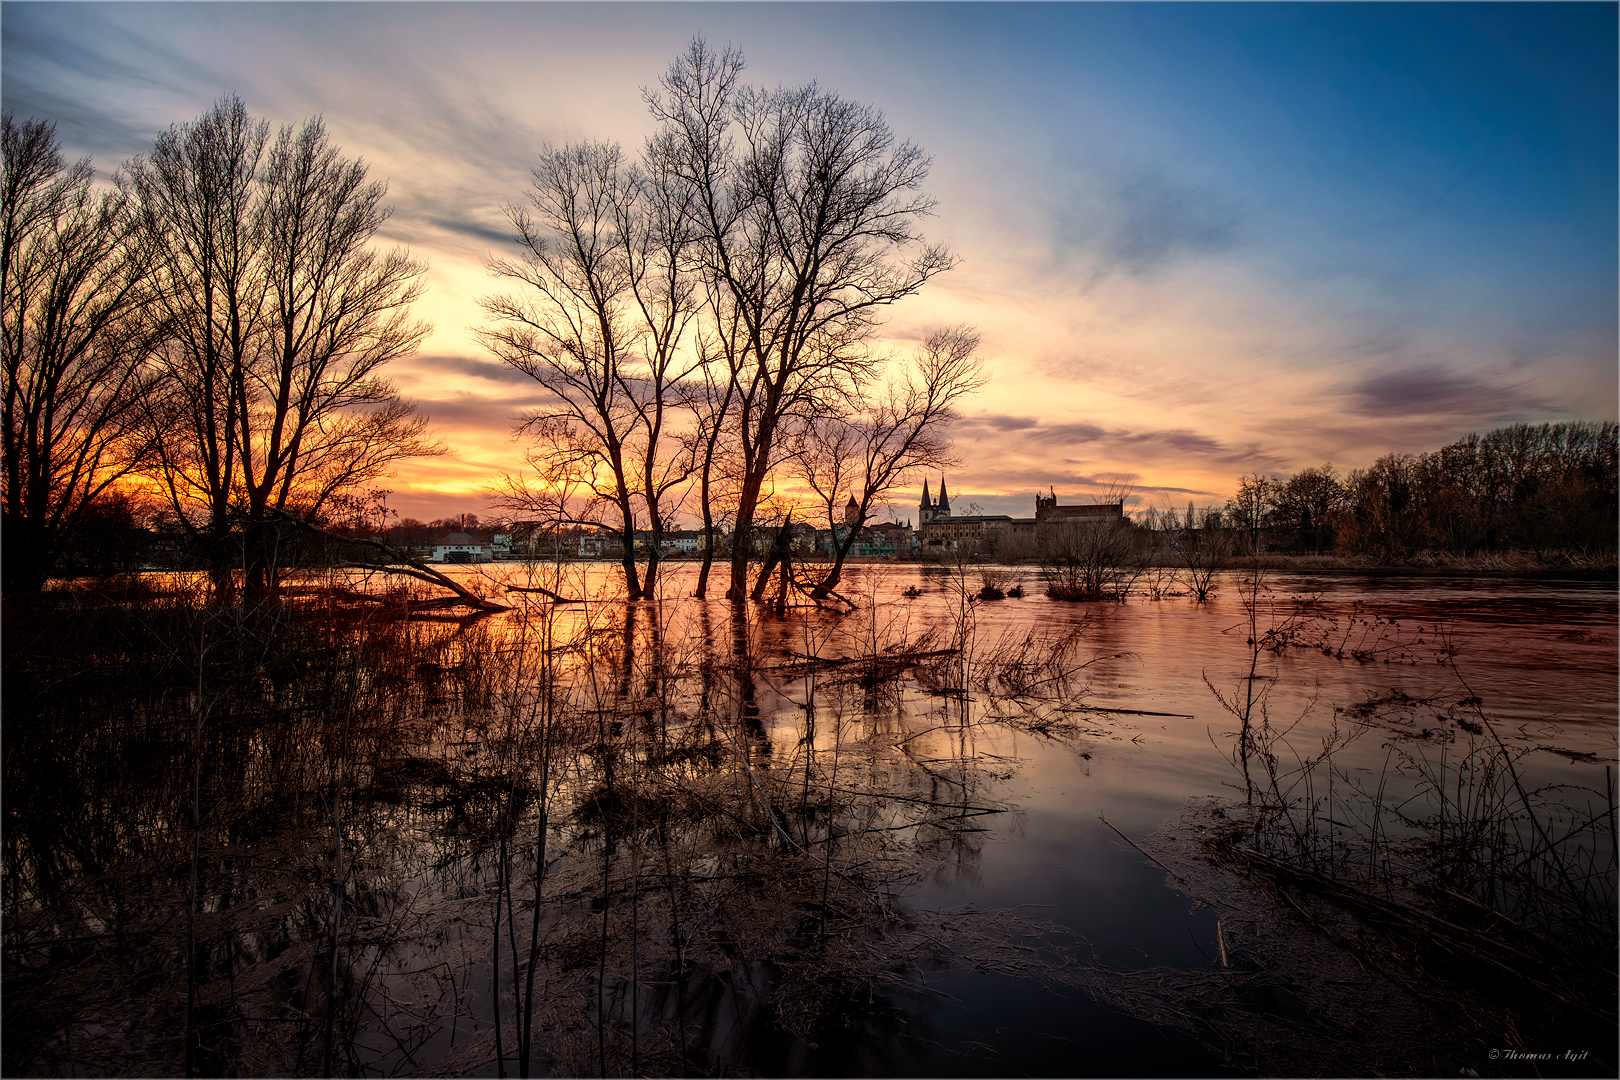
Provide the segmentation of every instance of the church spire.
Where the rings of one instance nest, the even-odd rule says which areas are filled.
[[[939,516],[950,516],[950,506],[944,477],[942,475],[938,499],[936,505],[936,509]]]

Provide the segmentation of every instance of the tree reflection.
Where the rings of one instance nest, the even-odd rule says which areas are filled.
[[[709,603],[601,599],[574,610],[536,603],[473,625],[424,622],[369,608],[210,605],[182,592],[139,599],[76,594],[6,613],[5,1067],[12,1075],[69,1070],[126,1074],[465,1072],[495,1063],[502,1075],[899,1069],[890,1029],[903,1021],[915,965],[955,948],[899,901],[911,881],[978,875],[979,839],[971,819],[1004,810],[976,754],[975,729],[1022,715],[1033,697],[999,717],[983,705],[926,694],[923,664],[952,660],[899,633],[883,642],[851,618],[810,611],[770,625],[771,652],[752,611],[730,604],[724,641]],[[978,962],[992,964],[1015,930],[970,920]]]

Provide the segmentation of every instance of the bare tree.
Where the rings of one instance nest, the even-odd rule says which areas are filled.
[[[1344,489],[1331,464],[1303,469],[1283,483],[1276,497],[1276,511],[1279,522],[1292,532],[1291,542],[1298,547],[1308,547],[1314,554],[1320,554],[1332,538],[1331,518],[1344,499]]]
[[[733,308],[733,319],[728,323],[716,317],[712,337],[700,335],[699,354],[702,359],[699,369],[700,382],[689,397],[697,425],[693,435],[698,507],[703,537],[702,560],[693,596],[706,599],[708,581],[716,551],[719,528],[726,515],[715,512],[726,484],[725,454],[728,448],[723,439],[738,388],[741,355],[740,324]],[[711,300],[717,296],[711,291]]]
[[[551,401],[524,417],[518,429],[539,444],[533,460],[542,472],[570,466],[591,492],[595,506],[612,505],[627,593],[633,599],[652,592],[656,578],[659,545],[669,513],[664,497],[690,475],[691,448],[674,429],[682,381],[691,373],[678,352],[695,313],[694,282],[681,265],[688,216],[676,187],[652,182],[640,169],[625,163],[618,145],[583,143],[542,152],[526,207],[509,207],[508,214],[521,257],[492,261],[492,273],[525,286],[522,293],[490,296],[480,301],[492,322],[477,333],[485,348],[544,387]],[[645,574],[638,570],[634,542],[641,522],[648,524],[652,540]],[[503,504],[516,509],[525,496],[548,497],[510,478]]]
[[[741,468],[728,599],[745,599],[753,525],[787,418],[830,388],[845,388],[869,361],[863,348],[878,309],[914,293],[953,262],[943,248],[922,243],[915,226],[934,204],[919,191],[930,161],[914,144],[896,141],[880,111],[810,86],[769,90],[738,85],[744,59],[735,49],[716,54],[697,38],[645,98],[661,127],[647,149],[666,182],[682,186],[697,244],[693,252],[724,317],[734,317],[743,331],[733,431]]]
[[[857,394],[852,402],[807,424],[803,448],[798,458],[800,474],[816,495],[834,536],[833,565],[811,589],[813,599],[826,598],[839,584],[844,563],[856,542],[858,533],[890,491],[921,470],[951,464],[950,445],[943,428],[956,417],[954,402],[983,385],[984,377],[975,354],[980,338],[968,327],[956,327],[931,333],[910,368],[878,389]],[[851,502],[840,505],[839,499],[847,494]]]
[[[686,252],[693,239],[689,231],[692,191],[657,174],[664,162],[654,159],[648,164],[651,171],[633,170],[629,178],[629,196],[619,206],[619,233],[625,238],[631,291],[644,333],[639,336],[637,370],[624,377],[638,420],[637,445],[640,491],[649,522],[648,562],[643,577],[643,595],[653,594],[665,530],[673,510],[669,499],[695,472],[697,455],[710,448],[700,431],[687,428],[692,416],[724,416],[725,399],[716,407],[705,380],[692,379],[710,360],[700,352],[694,362],[681,354],[687,330],[699,317],[698,284],[687,265]]]
[[[1124,600],[1145,566],[1143,547],[1136,525],[1124,517],[1100,520],[1063,520],[1044,522],[1037,527],[1036,548],[1047,584],[1047,595],[1056,600]]]
[[[93,191],[93,170],[88,158],[66,166],[52,124],[34,119],[18,125],[9,111],[3,115],[3,176],[0,180],[0,345],[4,375],[3,511],[6,591],[39,591],[51,572],[69,534],[97,499],[142,461],[150,444],[140,422],[149,378],[142,364],[146,334],[140,307],[147,294],[145,250],[131,239],[133,218],[121,176],[114,176],[111,190]]]
[[[375,251],[369,242],[387,218],[385,183],[368,180],[364,162],[342,158],[318,117],[280,130],[272,143],[267,122],[251,120],[241,100],[227,96],[194,122],[174,126],[160,136],[150,157],[132,162],[129,173],[140,202],[143,231],[156,256],[163,343],[158,355],[166,386],[158,424],[161,484],[181,519],[206,550],[217,591],[232,588],[232,566],[243,565],[250,591],[274,587],[280,524],[313,522],[336,493],[375,480],[400,458],[442,453],[425,435],[425,420],[380,373],[386,363],[413,351],[429,327],[409,319],[408,306],[421,295],[424,266],[401,249]]]
[[[1205,602],[1215,593],[1215,576],[1231,562],[1234,547],[1230,530],[1225,526],[1220,511],[1207,507],[1197,511],[1190,501],[1175,533],[1174,546],[1180,567],[1177,574],[1198,603]],[[1176,515],[1172,509],[1168,516],[1173,520]]]
[[[1228,526],[1239,531],[1247,554],[1256,555],[1262,551],[1280,499],[1283,492],[1283,485],[1279,478],[1266,476],[1257,473],[1240,477],[1238,491],[1227,501],[1225,518]]]

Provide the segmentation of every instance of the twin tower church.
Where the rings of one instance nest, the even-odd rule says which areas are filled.
[[[1068,522],[1103,522],[1123,519],[1123,500],[1088,504],[1060,505],[1053,490],[1047,496],[1035,495],[1035,517],[1027,518],[985,514],[955,515],[952,510],[945,480],[941,477],[937,500],[930,497],[929,484],[925,481],[919,508],[918,541],[921,546],[950,548],[971,547],[992,552],[1002,538],[1023,535],[1033,535],[1044,525]]]
[[[941,477],[938,502],[931,502],[928,483],[925,479],[919,510],[919,523],[924,525],[938,518],[948,518],[952,515],[944,477]]]

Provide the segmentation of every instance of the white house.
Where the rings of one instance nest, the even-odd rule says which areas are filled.
[[[678,530],[664,534],[661,547],[666,551],[672,551],[684,553],[693,553],[703,550],[703,532],[699,529],[693,530]]]
[[[487,557],[483,545],[474,540],[470,535],[463,533],[451,533],[441,538],[434,548],[434,561],[442,563],[474,563],[486,561]]]

